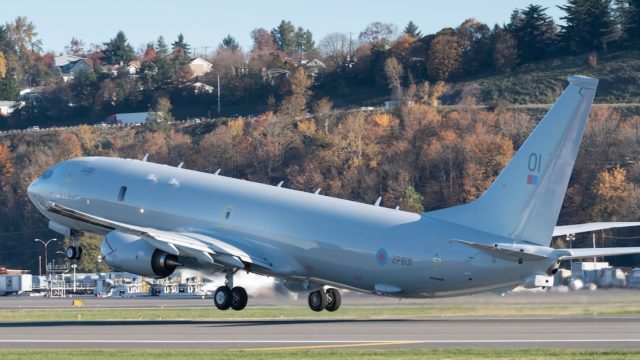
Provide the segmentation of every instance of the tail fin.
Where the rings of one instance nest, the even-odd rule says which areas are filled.
[[[552,237],[584,130],[586,122],[598,83],[597,79],[573,75],[568,78],[569,85],[533,131],[511,160],[483,195],[471,203],[426,213],[426,216],[459,224],[512,239],[516,241],[548,246]]]

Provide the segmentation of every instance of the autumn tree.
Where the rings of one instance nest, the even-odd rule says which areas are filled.
[[[298,120],[304,117],[307,111],[307,102],[310,95],[310,91],[311,81],[302,67],[297,67],[292,73],[289,79],[290,95],[284,98],[281,103],[278,112],[279,115],[283,115],[288,118]]]
[[[402,100],[402,85],[401,80],[404,71],[402,66],[395,58],[391,57],[385,62],[384,67],[385,73],[387,77],[388,81],[388,85],[392,92],[392,96],[394,100]]]
[[[503,29],[496,26],[494,29],[492,36],[492,58],[495,69],[501,72],[510,72],[517,64],[518,58],[517,43],[514,37],[510,33]]]
[[[627,172],[622,168],[615,168],[610,171],[605,170],[599,173],[593,191],[595,198],[595,203],[591,212],[594,220],[621,221],[635,219],[640,210],[640,194],[634,184],[629,183],[626,179]]]
[[[427,57],[427,70],[431,77],[437,80],[445,80],[458,70],[461,62],[462,49],[461,48],[458,37],[454,33],[442,31],[441,33],[437,34],[431,43]]]
[[[65,46],[65,50],[67,54],[68,54],[79,57],[85,57],[86,55],[85,44],[82,40],[75,37],[72,37],[69,44]]]
[[[7,66],[6,59],[3,53],[0,50],[0,79],[4,79],[6,75],[7,70]]]
[[[397,31],[396,26],[390,23],[385,23],[378,21],[376,21],[371,23],[359,34],[358,38],[361,43],[369,44],[375,47],[383,48],[387,48],[392,41],[394,40],[396,32]]]

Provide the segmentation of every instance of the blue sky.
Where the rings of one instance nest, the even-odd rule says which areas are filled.
[[[513,9],[526,7],[529,3],[536,3],[549,8],[548,13],[557,20],[564,14],[555,5],[562,5],[567,1],[553,0],[542,1],[520,0],[491,0],[487,1],[469,0],[422,1],[418,0],[330,0],[314,1],[272,0],[216,1],[194,0],[184,2],[160,0],[141,0],[129,1],[115,0],[104,2],[69,0],[53,2],[49,0],[7,0],[0,8],[0,23],[11,21],[18,16],[25,16],[36,25],[45,50],[62,52],[73,36],[81,39],[87,44],[105,42],[114,37],[118,30],[123,30],[134,48],[138,48],[162,35],[171,44],[182,31],[187,42],[203,53],[205,45],[212,51],[228,33],[234,36],[246,50],[251,46],[250,31],[256,27],[273,28],[283,19],[292,21],[295,25],[310,29],[313,33],[317,44],[322,37],[331,32],[353,33],[354,37],[372,21],[394,22],[400,30],[411,20],[417,24],[424,34],[433,33],[444,27],[458,25],[467,18],[472,17],[490,25],[507,22]]]

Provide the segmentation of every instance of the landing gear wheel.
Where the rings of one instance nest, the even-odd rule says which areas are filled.
[[[234,287],[231,291],[231,305],[230,305],[232,309],[238,311],[243,310],[246,306],[248,301],[248,297],[247,293],[245,289],[241,287]]]
[[[339,309],[341,304],[341,294],[338,289],[332,288],[328,288],[326,291],[327,303],[325,307],[326,311],[333,312]]]
[[[75,247],[71,246],[67,248],[65,252],[66,257],[70,260],[74,260],[75,259],[77,255],[77,251]]]
[[[310,292],[308,299],[308,304],[310,308],[314,311],[319,312],[325,309],[327,305],[327,294],[322,289]]]
[[[70,260],[75,260],[79,261],[81,259],[83,251],[82,247],[78,246],[77,247],[73,246],[71,246],[66,249],[65,253],[66,257]]]
[[[219,310],[228,310],[231,305],[231,289],[225,286],[220,286],[216,291],[213,297],[213,301],[216,306]]]

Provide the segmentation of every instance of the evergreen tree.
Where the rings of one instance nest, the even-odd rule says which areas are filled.
[[[11,67],[12,66],[8,66],[5,74],[4,78],[0,78],[0,100],[10,101],[19,99],[19,89],[18,84],[15,73]]]
[[[508,28],[517,41],[519,58],[522,63],[526,63],[538,60],[548,55],[556,41],[557,33],[557,28],[552,18],[545,13],[547,9],[539,5],[529,5],[525,10],[515,10],[512,15]]]
[[[640,44],[640,0],[620,0],[617,5],[618,9],[618,23],[619,23],[625,40],[636,45]]]
[[[289,21],[282,20],[278,27],[272,29],[271,34],[278,50],[283,51],[288,51],[293,50],[295,45],[295,41],[294,37],[295,29],[294,25]]]
[[[175,41],[172,45],[172,50],[175,54],[179,48],[180,49],[182,53],[188,56],[189,53],[191,48],[189,44],[185,42],[184,37],[182,33],[181,32],[178,36],[177,41]]]
[[[234,37],[229,34],[223,39],[221,45],[220,43],[219,49],[225,49],[229,50],[234,53],[238,52],[240,50],[240,46],[236,39]]]
[[[135,58],[134,51],[131,45],[129,44],[125,35],[122,31],[118,31],[117,36],[106,43],[103,43],[105,47],[102,52],[104,56],[104,59],[107,64],[117,64],[121,63],[125,64],[134,59]]]
[[[161,56],[167,56],[169,53],[169,49],[165,41],[163,36],[159,36],[156,43],[156,53]]]
[[[403,34],[418,39],[422,37],[422,35],[417,26],[413,21],[410,21],[406,26],[403,31]]]
[[[278,27],[271,30],[271,34],[278,50],[292,54],[300,50],[307,52],[313,49],[315,45],[312,34],[309,30],[306,30],[301,27],[296,28],[291,22],[282,20]]]
[[[560,18],[565,21],[566,25],[561,25],[563,43],[566,48],[575,53],[582,53],[594,50],[601,50],[606,51],[608,43],[615,39],[615,24],[612,18],[611,5],[611,0],[569,0],[566,6],[557,6],[567,14]]]

